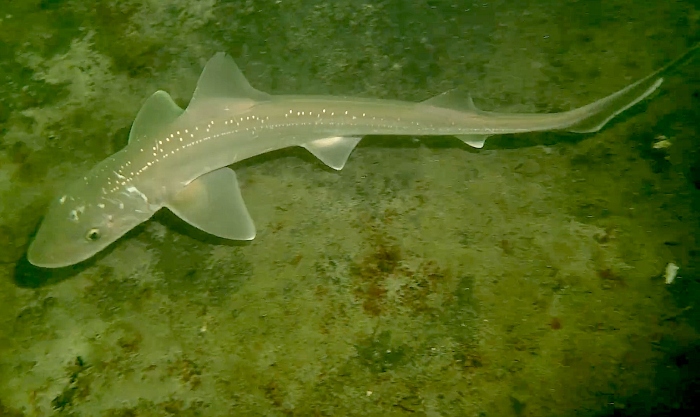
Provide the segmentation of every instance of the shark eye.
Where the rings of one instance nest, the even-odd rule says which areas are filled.
[[[100,230],[96,228],[89,229],[85,236],[86,240],[91,241],[89,242],[94,242],[100,239],[101,235]]]

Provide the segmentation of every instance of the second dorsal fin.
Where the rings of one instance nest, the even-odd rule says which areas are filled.
[[[456,89],[452,89],[422,102],[424,104],[432,105],[432,106],[468,112],[481,112],[475,105],[471,96],[468,94]]]

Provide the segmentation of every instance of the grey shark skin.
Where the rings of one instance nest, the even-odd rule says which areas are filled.
[[[476,108],[470,98],[449,92],[420,103],[384,100],[321,96],[272,96],[252,88],[232,59],[223,53],[216,54],[205,66],[192,99],[186,110],[180,109],[164,91],[155,92],[142,106],[132,126],[128,146],[96,165],[92,170],[73,182],[53,200],[28,251],[28,262],[40,267],[51,268],[65,267],[88,259],[149,218],[162,207],[166,207],[185,221],[206,232],[226,239],[249,240],[255,238],[255,227],[243,201],[234,171],[227,167],[241,160],[274,150],[292,146],[303,146],[331,168],[340,170],[363,135],[454,135],[473,147],[481,148],[489,135],[555,130],[585,133],[598,131],[612,118],[645,98],[657,89],[670,69],[694,56],[700,45],[696,45],[683,56],[652,74],[607,97],[571,111],[547,114],[511,114],[481,111]]]

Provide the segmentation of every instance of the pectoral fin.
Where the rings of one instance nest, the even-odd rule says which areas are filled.
[[[179,217],[191,225],[210,234],[227,239],[240,240],[252,240],[256,233],[255,226],[244,203],[238,184],[235,172],[228,168],[222,168],[206,174],[191,182],[170,201],[166,206]]]
[[[159,133],[173,123],[184,111],[174,102],[169,94],[163,91],[159,90],[149,97],[139,111],[132,125],[129,137],[129,143],[134,143],[140,140],[152,140],[153,136]]]
[[[361,137],[351,136],[338,136],[314,140],[304,144],[302,146],[327,165],[332,168],[340,171],[344,166],[350,154],[361,139]]]

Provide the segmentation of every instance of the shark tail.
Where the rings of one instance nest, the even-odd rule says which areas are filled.
[[[573,119],[577,120],[570,125],[566,126],[563,130],[578,133],[587,133],[599,131],[606,123],[619,114],[643,100],[655,91],[663,82],[666,74],[693,58],[700,50],[700,42],[680,57],[648,76],[604,98],[582,107],[573,110],[569,112]]]

